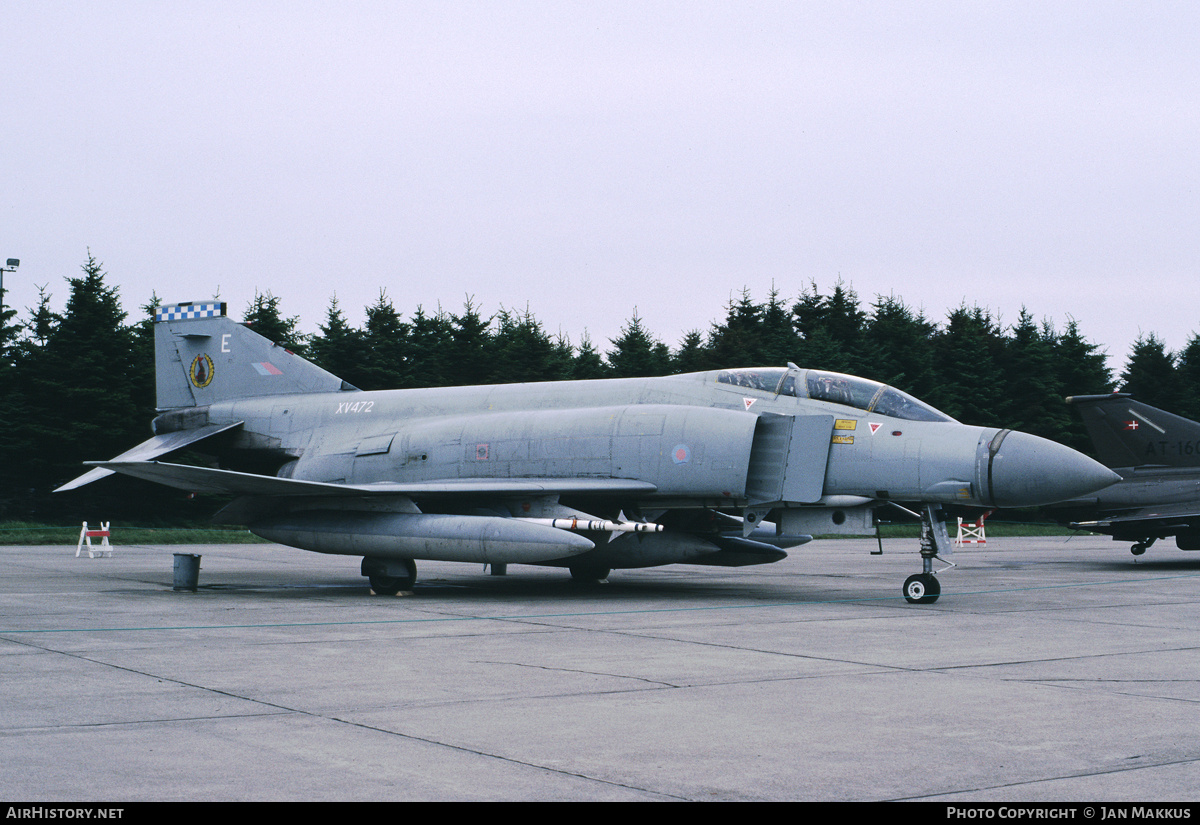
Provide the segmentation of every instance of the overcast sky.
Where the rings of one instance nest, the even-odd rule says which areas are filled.
[[[636,309],[648,328],[673,348],[690,329],[707,330],[744,287],[762,301],[773,287],[789,302],[814,281],[826,295],[840,277],[868,305],[878,295],[895,295],[936,322],[961,303],[985,305],[1011,325],[1022,307],[1062,328],[1070,317],[1121,366],[1137,335],[1154,332],[1177,351],[1200,329],[1200,4],[1193,2],[614,2],[153,2],[0,2],[0,256],[22,259],[3,282],[23,318],[44,284],[60,309],[90,247],[132,314],[155,293],[166,302],[221,296],[239,318],[257,290],[281,297],[283,310],[314,332],[335,293],[352,324],[384,289],[399,311],[460,309],[468,295],[484,311],[528,308],[548,329],[578,344],[585,331],[603,351]]]

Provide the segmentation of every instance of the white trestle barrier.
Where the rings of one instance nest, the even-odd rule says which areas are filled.
[[[957,520],[958,524],[958,532],[954,542],[955,547],[961,547],[967,544],[986,544],[985,521],[992,511],[987,511],[974,522],[965,522],[960,516]]]
[[[89,529],[86,520],[82,525],[77,548],[76,557],[79,557],[86,543],[88,558],[94,558],[98,555],[105,555],[112,556],[112,549],[110,543],[110,522],[103,522],[100,529]],[[95,546],[91,543],[93,538],[98,538],[102,540],[100,544]]]

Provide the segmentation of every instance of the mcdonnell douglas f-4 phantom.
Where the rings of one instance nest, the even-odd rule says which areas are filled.
[[[1067,447],[1022,432],[964,425],[901,391],[866,379],[796,367],[723,370],[664,377],[377,391],[361,391],[226,317],[224,303],[187,303],[158,308],[155,328],[157,408],[152,438],[59,489],[70,490],[115,471],[188,491],[237,495],[215,519],[242,525],[265,539],[312,551],[357,556],[374,592],[391,594],[412,588],[418,558],[489,564],[496,573],[512,562],[567,567],[577,579],[602,579],[612,570],[678,563],[736,566],[775,562],[814,533],[887,501],[923,507],[922,572],[907,579],[903,593],[910,602],[932,602],[940,592],[932,560],[951,551],[940,504],[1022,508],[1082,496],[1119,480],[1113,472]],[[187,447],[215,457],[217,466],[193,466],[159,461]]]
[[[1200,423],[1134,400],[1127,392],[1106,395],[1073,396],[1066,400],[1079,410],[1100,461],[1120,474],[1122,481],[1085,499],[1064,502],[1051,508],[1057,520],[1072,527],[1111,535],[1115,541],[1132,541],[1131,553],[1141,556],[1157,539],[1172,536],[1181,550],[1200,550]]]

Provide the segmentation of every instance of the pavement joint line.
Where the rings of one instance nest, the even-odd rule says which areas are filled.
[[[1187,757],[1150,762],[1142,764],[1122,766],[1105,769],[1034,778],[993,785],[939,792],[933,792],[911,797],[899,797],[883,800],[891,802],[918,801],[942,801],[948,797],[961,796],[965,794],[977,794],[984,792],[1036,786],[1073,779],[1102,777],[1175,766],[1196,764],[1200,757]]]
[[[670,799],[687,800],[677,794],[556,767],[474,747],[345,718],[337,714],[329,714],[269,701],[265,699],[154,673],[148,671],[104,661],[82,654],[47,650],[52,652],[133,674],[163,681],[268,708],[266,712],[255,714],[236,714],[237,719],[284,715],[297,715],[330,722],[434,746],[556,774]],[[141,724],[145,722],[160,724],[165,721],[176,723],[202,720],[217,721],[234,717],[224,715],[170,720],[152,720],[116,722],[97,727]]]

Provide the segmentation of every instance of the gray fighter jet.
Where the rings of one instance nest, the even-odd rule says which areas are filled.
[[[1137,401],[1125,393],[1068,397],[1067,402],[1078,408],[1100,461],[1123,477],[1120,482],[1085,499],[1063,502],[1048,509],[1059,522],[1072,527],[1110,535],[1117,541],[1132,541],[1131,553],[1141,556],[1157,539],[1172,536],[1181,550],[1200,550],[1200,423]]]
[[[397,593],[414,585],[417,558],[485,563],[497,574],[512,562],[567,567],[575,578],[601,580],[613,569],[673,564],[736,566],[775,562],[816,533],[869,527],[871,509],[886,502],[916,504],[923,520],[922,572],[909,577],[903,592],[911,602],[932,602],[940,591],[932,560],[950,551],[941,504],[1023,507],[1083,496],[1119,480],[1114,473],[1076,451],[1027,433],[963,425],[910,395],[870,380],[795,367],[736,369],[653,378],[556,382],[363,392],[226,317],[223,303],[186,303],[158,309],[155,330],[158,417],[152,438],[59,489],[71,490],[114,471],[189,491],[233,494],[238,497],[215,517],[273,541],[312,551],[363,557],[361,569],[376,593]],[[213,467],[160,461],[185,447],[213,456]]]

